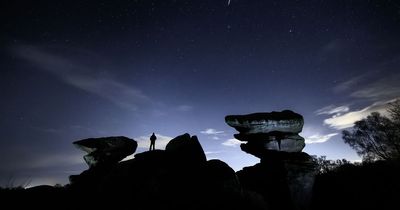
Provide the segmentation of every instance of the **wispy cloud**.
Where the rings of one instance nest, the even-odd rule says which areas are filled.
[[[202,131],[199,132],[205,135],[210,136],[208,137],[214,140],[220,140],[221,136],[225,136],[226,135],[224,131],[219,131],[215,129],[211,128],[208,128]]]
[[[348,80],[338,84],[333,90],[336,92],[349,92],[349,96],[353,98],[361,99],[378,100],[387,100],[395,98],[400,96],[400,83],[398,82],[400,79],[400,73],[395,73],[399,71],[387,71],[373,71],[362,74],[352,78]]]
[[[307,144],[318,143],[322,143],[327,141],[334,136],[338,135],[338,133],[332,133],[324,135],[316,134],[312,135],[307,137],[305,137],[305,143]]]
[[[391,77],[383,78],[379,80],[373,82],[360,89],[353,92],[352,92],[350,96],[357,98],[375,99],[376,100],[388,99],[400,96],[400,74],[398,75],[392,75]]]
[[[213,135],[222,134],[225,132],[223,131],[219,131],[215,129],[211,128],[208,128],[202,131],[199,132],[206,135]]]
[[[79,164],[85,164],[85,162],[83,158],[84,154],[75,153],[73,154],[46,154],[46,156],[40,156],[32,160],[31,161],[28,167],[29,168],[33,169],[42,168],[46,168],[60,166],[67,166]]]
[[[137,110],[139,105],[150,101],[148,96],[138,89],[127,85],[117,80],[109,77],[111,75],[103,76],[105,75],[96,74],[99,70],[81,63],[78,59],[74,59],[71,57],[53,54],[45,50],[34,47],[26,47],[22,46],[14,49],[15,54],[19,57],[30,63],[35,65],[42,70],[52,74],[65,83],[74,87],[108,100],[118,106],[132,110]]]
[[[350,90],[355,87],[362,83],[368,78],[368,74],[364,74],[357,76],[345,81],[340,83],[336,85],[333,89],[334,92],[341,92],[345,91]]]
[[[206,156],[207,155],[216,154],[222,153],[222,151],[205,151]]]
[[[337,133],[339,132],[329,132],[329,133],[322,128],[317,124],[305,124],[301,135],[304,136],[306,144],[321,143],[327,142],[328,141],[333,137],[339,134]]]
[[[333,90],[338,93],[345,94],[349,97],[349,104],[353,104],[355,106],[360,103],[367,104],[356,109],[351,110],[349,106],[340,106],[338,107],[330,106],[320,109],[315,112],[318,115],[324,114],[331,115],[330,117],[324,120],[324,123],[330,127],[338,130],[348,128],[353,126],[355,122],[360,120],[366,117],[373,112],[378,112],[384,115],[387,115],[387,104],[394,101],[400,97],[400,74],[397,70],[400,59],[396,58],[375,67],[375,69],[359,75],[337,85]]]
[[[244,143],[236,139],[229,139],[225,141],[222,143],[222,145],[232,147],[236,147],[236,146],[241,144]]]
[[[324,120],[324,124],[329,125],[330,127],[338,130],[348,128],[353,126],[355,122],[360,120],[366,117],[373,112],[378,112],[384,115],[387,115],[387,107],[388,103],[392,102],[396,99],[392,100],[386,101],[380,101],[376,102],[369,106],[360,110],[354,111],[349,112],[340,116],[333,116]]]
[[[338,106],[331,105],[324,107],[314,112],[318,115],[327,114],[329,115],[334,114],[340,114],[345,113],[349,111],[349,107],[347,106]]]

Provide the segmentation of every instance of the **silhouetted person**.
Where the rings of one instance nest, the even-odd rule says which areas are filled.
[[[155,142],[157,138],[154,133],[153,133],[150,138],[150,146],[149,151],[154,150],[155,150]]]

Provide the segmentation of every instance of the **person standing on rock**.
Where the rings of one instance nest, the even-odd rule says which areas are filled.
[[[150,146],[149,151],[154,150],[155,150],[155,142],[157,138],[154,133],[154,131],[150,138]]]

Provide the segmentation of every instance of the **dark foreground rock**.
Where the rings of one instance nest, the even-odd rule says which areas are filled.
[[[312,197],[312,191],[314,183],[314,178],[316,174],[316,165],[308,154],[304,153],[294,153],[276,152],[272,151],[269,153],[264,155],[264,156],[260,163],[253,166],[243,168],[243,169],[237,172],[238,177],[241,184],[244,189],[256,192],[263,196],[264,199],[267,203],[268,209],[309,209]]]
[[[175,138],[168,143],[165,150],[155,150],[136,154],[134,159],[123,161],[112,166],[104,167],[93,167],[74,177],[75,181],[68,186],[74,201],[80,202],[92,208],[93,203],[88,204],[88,197],[95,197],[95,207],[109,207],[115,209],[236,209],[266,209],[261,196],[254,192],[243,190],[235,171],[225,163],[219,160],[211,160],[207,161],[203,150],[196,136],[191,136],[187,133]]]
[[[39,186],[27,189],[19,188],[4,189],[0,187],[0,198],[5,209],[137,209],[141,210],[156,209],[189,209],[202,210],[206,209],[253,210],[277,210],[364,209],[398,209],[400,165],[399,161],[387,162],[382,161],[359,166],[348,164],[327,173],[320,175],[314,180],[315,172],[315,162],[305,153],[271,151],[262,155],[260,163],[250,167],[246,167],[236,173],[225,163],[219,160],[205,160],[201,158],[192,158],[204,156],[196,152],[202,151],[201,144],[182,142],[197,139],[185,133],[174,140],[174,144],[180,145],[167,150],[157,150],[137,154],[133,159],[102,167],[92,167],[76,176],[76,181],[63,187]],[[193,154],[181,150],[192,150]],[[182,158],[179,162],[177,157]]]

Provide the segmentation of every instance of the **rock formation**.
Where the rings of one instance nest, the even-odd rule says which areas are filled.
[[[119,162],[109,167],[92,167],[78,175],[74,176],[68,189],[74,197],[71,199],[75,202],[83,203],[84,207],[92,209],[100,208],[123,209],[193,209],[197,210],[208,209],[228,209],[232,210],[253,209],[264,209],[261,201],[254,199],[243,191],[235,171],[225,163],[219,160],[207,160],[202,147],[196,136],[191,136],[187,133],[176,137],[167,144],[165,150],[148,151],[136,154],[133,159]],[[95,208],[92,202],[87,202],[87,197],[94,197]]]
[[[315,174],[316,172],[315,167],[316,165],[308,154],[301,152],[305,145],[305,139],[298,134],[302,131],[304,121],[301,115],[289,110],[285,110],[281,112],[256,113],[245,115],[232,115],[226,116],[225,120],[227,124],[236,129],[240,133],[234,135],[235,138],[246,143],[241,144],[242,150],[261,159],[260,163],[250,167],[246,167],[236,173],[244,189],[255,191],[263,196],[267,204],[269,209],[307,209],[310,203]]]
[[[76,147],[88,153],[88,154],[84,156],[84,161],[88,164],[90,168],[93,167],[104,164],[114,164],[120,161],[127,156],[133,154],[136,150],[137,146],[137,142],[133,140],[126,137],[120,136],[115,137],[91,138],[85,139],[73,142]]]
[[[241,141],[247,142],[247,144],[242,144],[241,146],[242,150],[261,158],[264,153],[270,151],[301,152],[305,145],[305,139],[297,134],[302,131],[304,121],[302,116],[289,110],[285,110],[281,112],[261,113],[256,113],[245,115],[232,115],[226,116],[225,120],[227,124],[233,127],[241,133],[235,134],[234,137]]]
[[[267,133],[276,131],[281,132],[293,133],[297,133],[301,132],[303,127],[304,121],[302,116],[289,110],[285,110],[281,112],[260,113],[256,113],[245,115],[229,115],[224,118],[227,124],[233,127],[237,130],[242,133],[250,134],[255,133]]]

